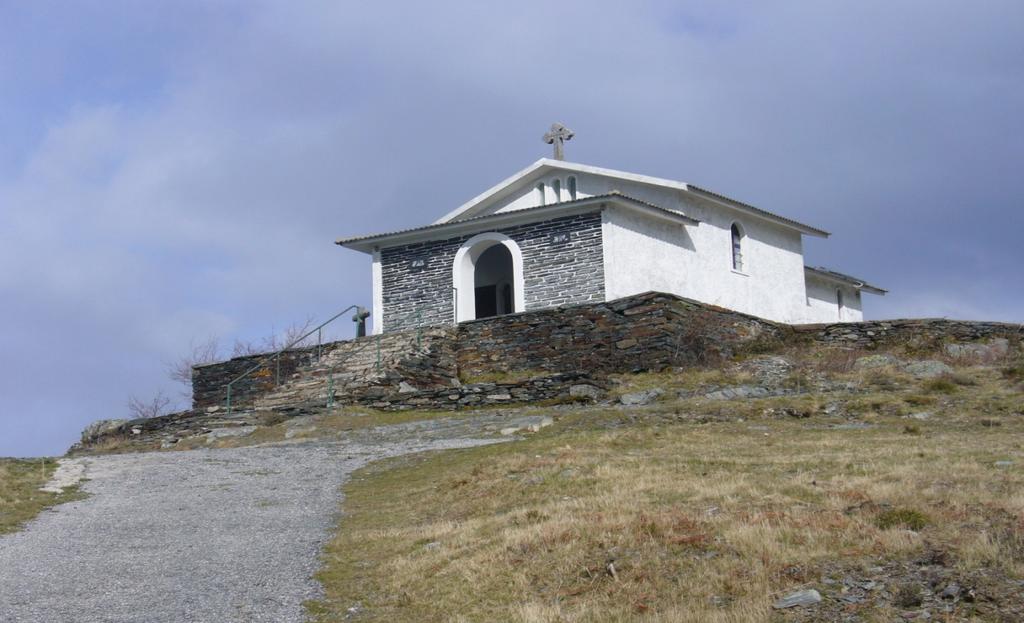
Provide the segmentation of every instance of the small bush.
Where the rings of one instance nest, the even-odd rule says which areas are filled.
[[[1024,363],[1019,363],[1015,365],[1003,368],[1002,373],[1004,378],[1010,381],[1019,381],[1024,380]]]
[[[903,430],[903,434],[916,435],[922,434],[919,426],[911,424],[909,424],[904,426]]]
[[[955,384],[961,386],[975,386],[979,384],[974,378],[962,373],[952,373],[954,374],[949,374],[944,377]]]
[[[913,608],[921,606],[923,599],[921,588],[914,583],[908,582],[898,586],[894,596],[894,601],[896,605],[902,608]]]
[[[262,412],[257,415],[257,422],[260,426],[269,427],[286,421],[288,417],[280,412],[270,411]]]
[[[936,402],[935,398],[931,396],[914,394],[904,397],[904,401],[908,404],[914,406],[924,406],[933,404]]]
[[[927,381],[924,385],[924,389],[929,392],[950,394],[955,393],[958,389],[958,385],[947,377],[939,377]]]
[[[911,509],[890,509],[879,514],[875,522],[877,527],[884,530],[899,527],[915,531],[919,531],[925,527],[929,522],[928,517],[919,511]]]

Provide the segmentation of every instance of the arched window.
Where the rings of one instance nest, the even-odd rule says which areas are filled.
[[[567,184],[569,195],[569,199],[573,201],[577,200],[577,181],[574,175],[567,178]]]
[[[561,182],[558,178],[552,181],[552,187],[554,198],[556,203],[561,201]]]
[[[537,196],[537,205],[545,205],[546,201],[545,194],[545,184],[542,182],[537,184],[536,188]]]
[[[742,250],[743,234],[742,230],[738,223],[733,223],[731,227],[732,264],[732,268],[737,271],[743,271],[743,261]]]
[[[844,301],[843,297],[843,293],[841,289],[836,289],[836,296],[838,316],[839,319],[842,320],[843,314]]]

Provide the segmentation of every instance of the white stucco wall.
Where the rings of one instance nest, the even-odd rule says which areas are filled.
[[[541,205],[536,185],[543,181],[546,193],[544,204],[569,200],[568,176],[577,178],[577,199],[615,191],[701,220],[700,226],[684,226],[657,220],[617,208],[605,210],[603,228],[605,291],[608,300],[652,290],[667,292],[781,322],[794,323],[855,321],[863,319],[860,295],[855,288],[818,280],[806,282],[801,232],[718,203],[701,199],[676,189],[589,173],[560,171],[532,180],[520,189],[484,207],[478,214],[507,212]],[[737,221],[744,232],[742,247],[743,263],[741,272],[732,269],[731,225]],[[844,287],[844,312],[840,320],[835,298],[836,287]],[[556,199],[553,190],[555,178],[560,181],[561,195]]]
[[[811,323],[856,322],[863,319],[861,293],[854,288],[816,277],[808,274],[806,281],[806,287],[807,291],[804,322]],[[841,314],[837,301],[837,290],[843,290],[843,304]]]
[[[667,208],[678,210],[701,221],[699,226],[678,226],[656,221],[617,209],[606,209],[604,227],[606,294],[611,299],[651,290],[663,291],[778,321],[792,323],[803,322],[806,304],[801,236],[799,232],[739,212],[724,206],[705,204],[671,189],[655,189],[610,179],[621,192]],[[742,271],[733,270],[731,227],[737,221],[744,232],[742,247],[743,263]]]

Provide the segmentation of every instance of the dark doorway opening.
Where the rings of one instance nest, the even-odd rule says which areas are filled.
[[[514,312],[515,306],[512,283],[514,278],[512,256],[504,244],[495,244],[483,251],[477,259],[474,270],[475,318],[484,318]]]
[[[497,287],[494,285],[475,287],[475,318],[484,318],[498,315],[497,299],[496,292]]]

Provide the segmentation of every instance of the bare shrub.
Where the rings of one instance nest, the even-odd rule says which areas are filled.
[[[276,352],[287,347],[298,348],[313,345],[313,336],[307,336],[302,341],[298,340],[311,330],[315,321],[311,315],[302,322],[293,323],[279,333],[273,330],[270,335],[257,341],[249,341],[235,340],[232,350],[232,357],[248,356]]]
[[[220,360],[219,351],[219,341],[217,337],[212,336],[201,342],[192,342],[188,353],[179,359],[167,365],[168,375],[170,379],[183,384],[191,390],[192,368],[197,365],[212,363]]]
[[[128,409],[131,419],[146,419],[168,415],[171,411],[172,400],[161,391],[149,400],[142,400],[134,396],[129,397],[127,404]]]

